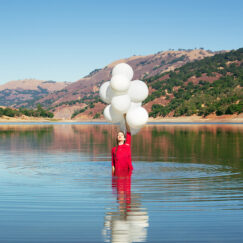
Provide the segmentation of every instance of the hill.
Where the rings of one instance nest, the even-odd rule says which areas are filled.
[[[147,79],[168,71],[173,70],[195,60],[199,60],[209,56],[215,55],[215,53],[201,49],[196,49],[194,50],[189,50],[169,51],[159,52],[153,55],[143,56],[134,56],[126,59],[122,59],[114,62],[101,69],[97,69],[93,71],[85,77],[69,85],[64,89],[45,96],[41,99],[37,100],[34,105],[37,103],[41,103],[45,107],[49,107],[54,114],[56,118],[64,118],[69,119],[78,115],[76,118],[84,119],[89,118],[99,118],[103,108],[104,108],[104,104],[100,101],[98,93],[100,85],[105,81],[110,80],[112,68],[118,63],[125,62],[133,67],[135,75],[133,79]]]
[[[243,48],[233,51],[215,55],[212,57],[206,57],[205,59],[188,63],[181,67],[176,69],[172,72],[168,72],[146,79],[146,81],[150,88],[151,92],[147,99],[144,102],[145,106],[150,112],[150,116],[154,117],[163,116],[189,116],[193,115],[206,116],[210,114],[214,114],[218,116],[226,114],[238,114],[243,112]]]
[[[11,81],[6,83],[2,85],[0,85],[0,105],[3,106],[24,107],[22,106],[28,107],[37,100],[44,96],[64,88],[70,83],[66,82],[63,82],[47,81],[32,79],[24,79],[26,80],[21,80]]]
[[[144,77],[143,79],[149,87],[150,94],[143,104],[148,111],[151,117],[170,117],[189,116],[196,115],[204,117],[209,116],[221,116],[225,114],[237,114],[242,113],[243,109],[243,48],[237,50],[218,54],[199,60],[187,63],[180,67],[174,69],[174,71],[166,71],[151,77]],[[105,105],[100,101],[97,93],[93,93],[86,97],[85,101],[89,100],[82,109],[76,111],[73,115],[76,119],[92,118],[98,118],[102,117],[102,111]]]

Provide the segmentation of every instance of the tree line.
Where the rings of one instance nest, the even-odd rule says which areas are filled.
[[[53,113],[49,111],[44,109],[40,104],[38,104],[36,109],[30,109],[22,108],[16,109],[8,107],[4,108],[0,108],[0,117],[4,116],[13,117],[19,117],[23,115],[30,117],[42,117],[53,118],[54,116],[54,114]]]

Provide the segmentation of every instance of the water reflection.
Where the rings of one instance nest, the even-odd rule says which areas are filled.
[[[110,175],[111,149],[114,145],[116,128],[110,125],[78,124],[67,125],[59,124],[57,125],[16,125],[0,126],[0,228],[3,229],[0,235],[0,242],[33,242],[103,242],[103,240],[115,242],[155,242],[161,239],[167,242],[178,242],[182,239],[186,242],[233,242],[243,242],[242,226],[243,222],[243,159],[242,155],[243,139],[243,125],[192,125],[188,126],[160,125],[148,125],[137,135],[133,137],[132,154],[135,168],[132,177],[128,175]]]
[[[142,129],[138,135],[133,136],[133,141],[132,152],[134,161],[159,161],[182,162],[222,164],[238,167],[242,167],[242,155],[241,155],[243,140],[243,125],[184,125],[180,126],[168,125],[148,125]],[[116,127],[111,125],[78,125],[4,125],[0,126],[0,150],[23,151],[28,152],[36,149],[51,153],[65,153],[69,152],[86,153],[95,160],[107,160],[107,155],[110,156],[110,148],[115,146],[115,140],[113,139],[116,133]]]
[[[141,205],[138,194],[132,193],[131,188],[131,173],[118,172],[120,173],[112,175],[112,185],[113,193],[116,197],[117,201],[117,207],[115,211],[110,211],[106,213],[103,233],[106,242],[126,243],[127,242],[145,242],[147,235],[147,227],[149,226],[148,219],[148,215],[145,209]]]

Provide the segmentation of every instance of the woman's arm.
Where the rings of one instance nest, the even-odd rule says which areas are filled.
[[[126,114],[124,114],[124,118],[126,127],[126,131],[130,133],[130,128],[128,124],[127,125]]]
[[[126,127],[126,132],[127,130],[126,137],[126,142],[124,143],[131,145],[131,134],[129,125],[127,123],[126,118],[126,114],[124,114],[124,116]]]
[[[131,149],[129,152],[129,157],[128,166],[130,172],[131,170],[132,172],[133,168],[131,157]]]
[[[114,173],[115,169],[115,158],[114,153],[112,148],[112,173]]]
[[[115,171],[115,167],[113,166],[112,166],[112,173],[113,175]]]

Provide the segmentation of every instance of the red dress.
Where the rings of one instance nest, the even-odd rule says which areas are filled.
[[[115,173],[117,173],[119,171],[130,171],[130,173],[133,169],[131,157],[131,134],[128,132],[127,132],[125,144],[119,145],[115,147],[112,148],[112,166],[116,167],[115,168]]]

